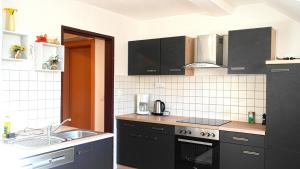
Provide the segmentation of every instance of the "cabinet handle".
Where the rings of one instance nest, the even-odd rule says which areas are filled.
[[[92,149],[89,149],[85,150],[81,150],[77,151],[77,155],[80,155],[88,153],[92,151]]]
[[[152,72],[157,72],[157,70],[153,69],[149,69],[145,71],[149,73]]]
[[[179,72],[183,70],[180,69],[169,69],[170,72]]]
[[[164,131],[164,128],[152,127],[152,130],[160,131]]]
[[[233,137],[233,140],[240,141],[248,142],[249,140],[245,138]]]
[[[129,127],[135,127],[135,125],[131,124],[124,123],[124,126]]]
[[[289,72],[291,70],[289,69],[271,69],[272,74],[273,73],[284,72]]]
[[[244,154],[250,155],[259,156],[260,154],[260,153],[248,151],[243,151]]]
[[[231,67],[230,69],[234,71],[238,71],[239,69],[239,71],[247,69],[244,67]]]

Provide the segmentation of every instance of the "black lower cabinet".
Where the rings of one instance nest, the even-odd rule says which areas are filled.
[[[266,106],[267,114],[266,139],[266,169],[300,169],[300,129],[299,125],[300,113],[300,64],[277,64],[275,65],[268,65],[267,82],[267,91],[266,89],[267,97],[267,108]]]
[[[117,163],[123,165],[135,168],[142,169],[174,169],[175,159],[175,147],[174,126],[162,125],[158,124],[146,123],[127,121],[118,120],[117,126],[118,130],[117,139]]]
[[[79,145],[75,147],[74,166],[73,164],[74,168],[72,169],[113,169],[113,138],[108,138],[106,139],[100,140],[95,142]]]
[[[267,169],[299,169],[300,167],[300,153],[284,151],[284,150],[275,149],[269,150],[267,148],[266,153],[266,163]]]
[[[264,149],[260,148],[241,145],[232,144],[230,143],[221,143],[220,149],[221,149],[220,157],[221,161],[220,163],[221,165],[220,169],[264,169]]]
[[[264,136],[251,134],[232,132],[224,131],[220,131],[220,169],[264,169],[265,163],[264,140]]]

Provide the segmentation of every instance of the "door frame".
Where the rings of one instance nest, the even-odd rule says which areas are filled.
[[[86,37],[103,39],[105,42],[105,81],[104,112],[104,131],[107,132],[113,133],[114,119],[114,38],[113,36],[105,35],[97,33],[79,29],[67,26],[62,25],[61,28],[61,39],[62,45],[64,42],[64,33],[68,33]],[[61,76],[62,80],[61,103],[61,121],[63,121],[63,92],[64,94],[63,87],[63,71]]]

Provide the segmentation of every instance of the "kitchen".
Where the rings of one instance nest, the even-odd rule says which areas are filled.
[[[114,36],[116,45],[115,46],[114,99],[114,114],[116,118],[114,132],[114,160],[115,168],[117,163],[134,168],[151,168],[151,165],[141,167],[138,163],[151,164],[175,165],[172,160],[177,159],[179,147],[188,147],[188,143],[179,143],[178,139],[188,140],[186,134],[196,132],[200,138],[193,141],[203,140],[202,131],[206,137],[209,133],[219,140],[207,139],[211,142],[214,157],[218,159],[217,147],[220,146],[219,161],[220,168],[247,168],[247,164],[253,168],[260,168],[266,164],[266,168],[292,168],[298,165],[295,159],[296,153],[288,153],[283,157],[274,156],[268,159],[268,150],[273,154],[284,154],[277,149],[268,149],[266,127],[261,125],[263,121],[263,113],[267,114],[267,127],[275,127],[276,131],[284,129],[297,132],[293,119],[297,119],[287,115],[281,118],[282,123],[291,124],[286,129],[284,125],[272,126],[272,122],[278,125],[278,117],[271,121],[270,111],[281,111],[285,108],[293,113],[297,108],[297,104],[292,104],[297,98],[295,82],[290,81],[291,77],[297,77],[297,60],[285,61],[266,61],[271,59],[270,50],[267,59],[258,57],[260,51],[240,52],[244,55],[258,52],[256,59],[244,59],[240,62],[235,58],[230,61],[232,49],[228,51],[228,67],[216,68],[198,68],[190,69],[194,72],[193,76],[184,76],[182,71],[178,72],[174,67],[173,73],[182,73],[179,75],[166,75],[159,71],[165,69],[159,65],[155,73],[152,68],[148,75],[144,76],[143,72],[134,72],[130,74],[131,68],[142,68],[143,64],[130,61],[130,42],[149,39],[156,39],[162,46],[164,39],[179,45],[170,38],[186,36],[194,39],[199,35],[207,35],[211,34],[228,35],[228,31],[272,27],[276,33],[276,50],[275,58],[292,57],[299,57],[298,47],[299,23],[292,13],[294,11],[285,12],[277,9],[279,5],[275,2],[267,1],[260,3],[244,4],[232,3],[235,9],[229,15],[217,16],[198,14],[190,14],[192,10],[187,13],[178,6],[176,15],[171,11],[167,14],[150,11],[132,13],[108,7],[104,4],[88,5],[82,2],[67,0],[62,2],[58,1],[45,1],[48,6],[62,11],[67,9],[69,14],[76,13],[77,9],[93,11],[79,16],[81,20],[71,19],[73,15],[60,16],[49,9],[40,10],[46,4],[33,0],[31,5],[21,1],[3,1],[3,7],[16,7],[19,11],[18,26],[22,31],[40,33],[46,32],[53,36],[60,37],[60,25],[66,25],[82,29]],[[171,115],[164,117],[136,115],[137,104],[136,99],[137,94],[149,94],[149,110],[153,111],[156,107],[153,101],[160,100],[165,103],[165,110]],[[194,118],[202,118],[217,119],[212,124],[227,123],[220,126],[209,126],[202,121],[199,125],[176,121]],[[32,8],[32,4],[40,12],[44,12],[47,18],[58,18],[60,19],[43,21],[43,17],[32,14],[28,9]],[[296,142],[287,141],[280,139],[275,145],[286,145],[287,149],[298,147]],[[141,141],[131,141],[137,143],[133,149],[131,142],[118,135],[126,136],[130,134],[137,138],[142,137]],[[161,139],[157,136],[163,136],[165,143],[160,144],[156,147],[149,141],[142,140]],[[254,117],[256,124],[248,124],[248,112],[256,112]],[[271,139],[279,140],[278,137],[288,136],[289,132],[285,133],[274,132]],[[260,65],[265,67],[256,72],[257,68],[251,70],[255,60],[259,60]],[[243,71],[240,64],[250,64],[250,70]],[[161,57],[170,53],[161,49],[157,56]],[[229,68],[233,61],[237,61],[231,66],[236,68],[237,73],[230,72]],[[133,154],[137,149],[135,158],[130,159],[128,148]],[[105,24],[94,21],[95,16],[99,17]],[[282,106],[288,98],[290,107]],[[237,153],[242,153],[251,159],[243,158]],[[269,98],[276,98],[276,103],[269,102]],[[165,60],[166,65],[177,60]],[[287,95],[282,95],[276,91],[286,91]],[[288,76],[279,76],[289,72],[293,73]],[[129,6],[135,9],[135,4],[127,4]],[[291,2],[297,8],[298,2]],[[155,158],[158,154],[162,155],[160,159]],[[169,158],[163,158],[166,152]],[[180,59],[182,66],[190,63],[183,63]],[[275,63],[292,63],[290,64],[274,64]],[[233,136],[240,141],[232,140]],[[119,137],[126,140],[118,141]],[[289,162],[290,166],[282,165]],[[286,89],[287,83],[292,83]],[[151,7],[158,10],[158,6]],[[270,87],[270,85],[269,81],[274,81]],[[122,125],[126,130],[122,132]],[[284,71],[275,73],[271,71]],[[52,117],[60,116],[58,113]],[[103,8],[109,9],[110,11],[103,10]],[[17,119],[22,123],[22,118]],[[27,25],[35,25],[33,28]],[[169,43],[163,43],[168,47]],[[151,53],[157,52],[151,49]],[[183,129],[176,127],[188,127]],[[44,25],[36,22],[46,23]],[[157,153],[158,148],[162,150]],[[181,47],[177,48],[182,52]],[[155,165],[154,168],[161,168]],[[162,160],[166,162],[157,161]]]

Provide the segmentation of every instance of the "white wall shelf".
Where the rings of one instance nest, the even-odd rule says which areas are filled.
[[[29,59],[32,52],[32,47],[30,47],[28,35],[22,33],[7,31],[3,30],[2,33],[3,38],[2,39],[2,59],[8,61],[23,61]],[[11,51],[11,47],[14,45],[21,45],[25,47],[25,51],[23,53],[20,59],[15,59],[14,56],[13,52]]]
[[[57,45],[53,44],[36,42],[34,45],[35,64],[35,70],[38,71],[48,71],[63,72],[64,70],[64,46],[62,45]],[[44,69],[43,64],[48,63],[48,60],[54,56],[58,56],[58,57],[60,61],[56,70],[52,70],[48,67],[49,68],[45,68]]]

